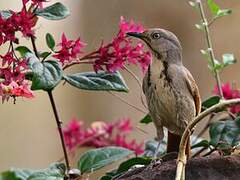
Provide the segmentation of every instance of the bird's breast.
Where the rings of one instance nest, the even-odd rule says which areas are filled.
[[[150,113],[154,114],[154,116],[162,116],[160,117],[156,117],[156,119],[172,119],[176,118],[176,98],[173,86],[172,85],[173,82],[171,78],[168,74],[168,65],[159,60],[149,67],[149,71],[146,74],[143,81],[145,94],[149,108]]]

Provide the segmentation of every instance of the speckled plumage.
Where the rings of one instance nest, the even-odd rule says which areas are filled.
[[[148,105],[149,111],[157,130],[157,136],[159,140],[163,140],[163,127],[167,128],[170,133],[181,136],[189,122],[200,112],[201,102],[198,88],[190,72],[186,69],[182,63],[182,49],[179,41],[175,35],[167,30],[159,29],[149,29],[142,33],[135,36],[145,41],[151,50],[153,55],[153,59],[143,80],[143,89]]]

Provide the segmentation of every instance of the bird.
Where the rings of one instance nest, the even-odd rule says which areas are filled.
[[[201,100],[198,86],[190,72],[183,64],[182,59],[182,47],[180,42],[176,35],[167,30],[159,28],[152,28],[140,33],[138,32],[128,32],[127,35],[140,39],[145,42],[152,54],[152,61],[148,67],[147,71],[144,76],[142,85],[142,89],[145,95],[150,117],[151,117],[156,128],[158,144],[156,154],[164,137],[163,127],[167,128],[168,132],[167,145],[167,153],[178,152],[181,137],[188,124],[201,112]],[[186,153],[188,158],[190,155],[190,137],[188,140]]]

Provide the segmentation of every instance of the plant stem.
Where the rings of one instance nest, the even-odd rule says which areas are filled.
[[[36,57],[39,58],[38,53],[35,42],[35,38],[36,37],[32,36],[30,37],[33,48],[34,52]]]
[[[114,92],[108,91],[108,93],[112,95],[124,103],[130,106],[138,111],[144,113],[142,114],[146,114],[149,113],[144,110],[130,103],[126,100],[120,96],[116,94],[112,93]]]
[[[136,80],[140,89],[140,92],[141,102],[145,108],[145,109],[149,109],[148,108],[145,102],[144,101],[144,97],[143,99],[144,94],[142,90],[142,84],[140,80],[137,76],[137,75],[124,65],[124,69]]]
[[[224,99],[224,98],[221,86],[221,82],[218,70],[215,69],[215,57],[212,44],[211,38],[209,30],[209,25],[207,20],[205,14],[203,7],[202,2],[201,0],[196,0],[196,2],[198,5],[198,7],[200,11],[201,18],[203,23],[202,23],[204,27],[205,34],[207,42],[208,49],[210,56],[211,61],[213,68],[215,78],[217,83],[218,91],[222,99]]]
[[[67,169],[69,172],[70,168],[69,161],[68,157],[65,143],[62,129],[62,122],[60,121],[57,109],[55,103],[52,93],[52,91],[48,91],[48,94],[51,104],[54,114],[58,129],[61,141],[63,151],[66,164]]]
[[[225,108],[231,106],[240,104],[240,98],[236,98],[238,99],[225,100],[219,101],[221,102],[217,104],[200,113],[195,119],[188,124],[182,136],[181,141],[179,147],[178,160],[177,164],[177,168],[175,180],[185,180],[185,173],[186,157],[186,153],[185,155],[186,149],[187,141],[190,135],[191,130],[195,127],[196,124],[202,120],[204,120],[205,117],[214,112],[217,110]]]

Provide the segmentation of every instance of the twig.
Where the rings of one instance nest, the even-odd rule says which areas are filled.
[[[136,75],[136,74],[129,69],[129,68],[124,65],[124,69],[131,75],[132,75],[132,76],[137,82],[140,88],[141,95],[140,93],[141,101],[142,103],[145,108],[148,109],[148,108],[145,102],[144,101],[142,88],[142,84],[140,80]]]
[[[200,11],[201,18],[203,23],[202,23],[204,27],[206,39],[207,41],[208,50],[209,52],[212,65],[214,67],[215,67],[215,57],[214,53],[211,39],[209,29],[209,25],[207,20],[205,14],[201,0],[196,0],[196,2],[198,5],[198,7]],[[221,82],[218,70],[217,70],[214,68],[213,68],[215,78],[217,83],[218,91],[222,99],[224,99],[224,98],[221,86]]]
[[[68,171],[69,173],[70,168],[69,161],[68,157],[65,143],[62,129],[62,122],[60,121],[57,109],[55,103],[52,93],[52,91],[48,91],[49,101],[50,99],[51,104],[54,114],[58,129],[61,141],[63,151],[66,165]]]
[[[149,113],[144,110],[130,103],[126,100],[120,96],[116,94],[112,93],[114,92],[108,91],[108,93],[114,96],[124,103],[132,107],[140,112],[145,113],[143,114]]]
[[[186,157],[186,153],[185,155],[187,142],[189,136],[190,136],[189,132],[194,128],[196,124],[202,120],[204,120],[203,118],[219,109],[225,108],[230,106],[240,104],[240,98],[236,99],[226,100],[219,101],[221,102],[217,104],[200,113],[194,120],[189,123],[184,132],[182,136],[179,148],[178,159],[176,175],[175,180],[185,180],[185,173]]]
[[[32,34],[30,37],[33,48],[34,52],[36,57],[39,58],[38,52],[36,46],[35,42],[35,38]]]

